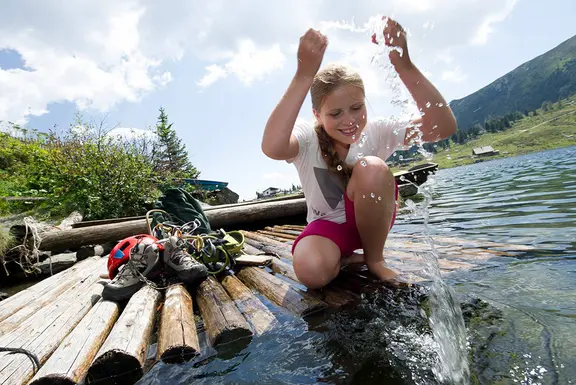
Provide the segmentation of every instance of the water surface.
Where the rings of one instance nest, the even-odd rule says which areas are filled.
[[[465,305],[464,314],[474,314],[467,319],[471,371],[475,382],[485,384],[571,384],[576,377],[576,345],[573,340],[576,329],[576,146],[562,149],[491,161],[440,171],[432,182],[434,194],[429,209],[429,228],[431,235],[534,246],[534,250],[512,257],[502,257],[488,261],[477,261],[478,267],[472,271],[455,273],[444,278]],[[417,304],[420,298],[417,294],[383,294],[368,297],[356,308],[305,320],[295,318],[258,296],[274,313],[280,322],[274,331],[253,339],[248,346],[228,354],[207,350],[198,360],[178,366],[156,364],[140,384],[320,384],[437,384],[432,371],[436,358],[433,338],[427,327],[426,316]],[[422,234],[423,219],[400,212],[393,230],[398,234]],[[478,298],[487,302],[487,307],[480,311],[472,306]]]

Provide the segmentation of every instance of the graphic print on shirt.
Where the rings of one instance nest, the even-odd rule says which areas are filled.
[[[344,186],[340,178],[336,175],[325,168],[313,167],[314,172],[318,185],[323,196],[329,206],[334,209],[338,206],[339,202],[343,200]]]

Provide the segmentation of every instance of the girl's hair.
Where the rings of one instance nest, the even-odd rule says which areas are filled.
[[[315,110],[319,111],[322,105],[324,98],[340,86],[347,84],[360,88],[364,94],[364,84],[359,74],[351,69],[341,65],[331,65],[318,72],[314,78],[310,90],[312,105]],[[333,140],[327,133],[322,125],[317,120],[314,127],[317,134],[320,148],[324,159],[330,172],[333,172],[340,176],[346,186],[352,174],[352,167],[348,165],[340,159],[334,147]]]

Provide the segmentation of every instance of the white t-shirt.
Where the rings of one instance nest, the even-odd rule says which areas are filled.
[[[307,204],[307,219],[308,223],[318,219],[329,220],[338,223],[344,223],[346,219],[344,198],[345,188],[339,177],[328,171],[327,166],[322,157],[317,136],[312,123],[300,121],[295,124],[292,134],[297,138],[299,145],[298,155],[293,159],[286,161],[294,164],[298,172]],[[364,156],[376,156],[385,160],[397,150],[409,148],[403,145],[409,121],[397,121],[384,119],[367,122],[360,139],[351,145],[345,161],[349,165],[354,166],[358,160]]]

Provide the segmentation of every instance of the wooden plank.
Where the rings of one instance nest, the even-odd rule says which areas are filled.
[[[44,307],[49,305],[63,296],[73,295],[79,289],[84,290],[87,281],[94,280],[103,263],[92,265],[91,270],[87,270],[82,274],[78,273],[73,281],[71,286],[56,287],[56,288],[41,295],[38,299],[31,302],[30,303],[0,322],[0,336],[3,336],[18,328],[26,319],[33,316]]]
[[[64,339],[84,317],[100,298],[103,286],[95,281],[99,278],[96,277],[92,280],[88,280],[85,289],[80,288],[70,295],[62,296],[53,304],[44,308],[21,324],[16,330],[0,338],[0,346],[24,348],[36,355],[42,365],[56,349]],[[34,374],[34,367],[31,360],[26,355],[15,355],[0,353],[0,385],[18,385],[27,383]]]
[[[199,340],[194,319],[192,298],[184,286],[177,284],[169,287],[166,292],[159,327],[158,338],[157,359],[167,363],[180,363],[188,361],[199,354],[200,350]]]
[[[257,233],[266,236],[271,239],[273,239],[282,243],[286,241],[292,241],[296,239],[296,236],[293,236],[285,234],[278,233],[262,230],[258,230]]]
[[[266,254],[275,255],[282,257],[286,259],[292,260],[293,256],[292,255],[290,246],[286,244],[276,245],[272,245],[264,243],[248,238],[245,239],[245,244],[248,244]]]
[[[78,277],[83,275],[86,271],[90,271],[97,266],[100,266],[99,262],[100,258],[90,258],[75,265],[69,269],[49,277],[22,291],[13,295],[7,299],[0,302],[0,321],[1,321],[23,308],[32,304],[36,301],[42,301],[51,300],[44,296],[51,292],[51,299],[56,298],[62,291],[71,286],[77,281]]]
[[[234,259],[236,264],[246,266],[267,266],[271,264],[274,257],[270,256],[262,255],[242,255]]]
[[[243,250],[246,254],[253,255],[261,255],[266,253],[262,251],[251,245],[246,242],[245,242],[243,246]]]
[[[280,274],[289,278],[296,282],[299,282],[292,265],[285,262],[279,259],[275,258],[272,262],[271,269],[274,273],[279,274]]]
[[[287,229],[280,227],[276,226],[272,227],[268,226],[263,229],[265,230],[273,233],[277,233],[289,235],[294,237],[290,239],[296,239],[296,237],[300,235],[302,231]]]
[[[214,346],[245,338],[252,337],[252,332],[250,326],[220,283],[214,277],[210,276],[200,284],[196,293],[196,301],[198,305],[199,311],[204,321],[205,328],[211,344]]]
[[[274,326],[276,319],[272,313],[268,309],[252,292],[249,288],[244,285],[238,278],[233,275],[227,275],[222,280],[222,285],[235,304],[252,326],[254,333],[258,336],[269,330]]]
[[[308,293],[330,306],[335,307],[340,307],[354,302],[359,299],[359,295],[342,290],[331,284],[321,290],[307,290]],[[292,265],[275,258],[270,269],[275,273],[280,274],[294,281],[300,283],[295,273]]]
[[[35,385],[52,384],[78,384],[84,377],[89,367],[117,319],[119,312],[118,303],[101,299],[89,312],[68,336],[64,340],[40,370],[33,378],[31,384]]]
[[[256,267],[244,267],[236,274],[240,280],[250,288],[259,292],[278,305],[299,316],[305,316],[314,312],[324,309],[326,304],[312,296],[308,293],[295,288],[286,282]]]
[[[248,231],[240,230],[244,234],[245,238],[251,239],[265,244],[278,245],[285,245],[285,243],[283,242],[278,241],[272,238],[264,236],[264,235]]]
[[[86,377],[86,384],[134,384],[143,376],[143,366],[153,328],[158,305],[161,297],[160,292],[146,285],[132,296],[108,337],[98,352],[94,361],[88,370]]]

